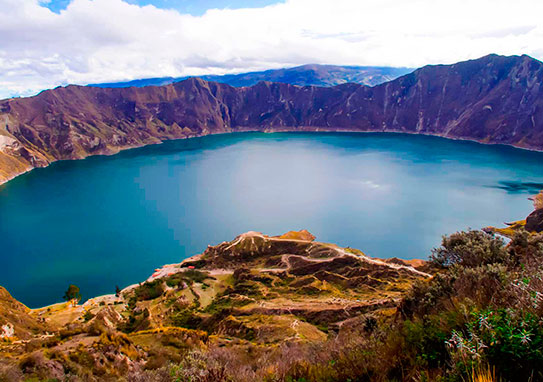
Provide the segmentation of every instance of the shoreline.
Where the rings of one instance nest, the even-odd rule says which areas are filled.
[[[165,264],[156,269],[148,278],[143,281],[129,285],[120,290],[119,295],[113,294],[105,294],[91,297],[83,302],[73,306],[70,301],[63,301],[50,304],[36,308],[30,308],[25,305],[30,313],[36,315],[40,316],[51,311],[63,311],[68,310],[73,312],[77,311],[81,313],[104,303],[107,305],[121,303],[124,301],[122,296],[133,289],[145,283],[166,277],[176,273],[183,272],[190,268],[181,267],[184,263],[200,260],[204,253],[203,252],[184,259],[178,263]],[[417,270],[416,265],[419,262],[425,262],[425,260],[417,259],[406,260],[399,264],[393,261],[395,258],[382,259],[364,255],[365,259],[371,263],[379,263],[394,268],[407,268],[418,274],[431,278],[432,276],[426,273]],[[320,244],[332,246],[343,252],[343,255],[347,256],[360,257],[344,251],[343,248],[329,243],[323,243],[319,242]],[[269,239],[284,240],[292,240],[290,239],[283,239],[273,236],[269,236],[258,233]],[[228,242],[223,242],[215,245],[220,245]],[[239,237],[243,236],[244,234],[239,235]],[[220,271],[225,271],[221,268]]]
[[[423,136],[440,138],[454,141],[467,142],[471,142],[487,146],[500,146],[532,152],[543,153],[543,148],[533,148],[521,146],[513,144],[487,142],[474,139],[448,136],[440,134],[394,130],[378,130],[364,131],[347,129],[312,127],[307,127],[287,128],[259,129],[257,128],[243,129],[232,131],[210,132],[183,137],[159,140],[159,142],[149,143],[138,145],[114,148],[109,152],[90,154],[80,158],[56,159],[41,167],[31,167],[22,172],[11,175],[5,180],[0,180],[0,189],[9,182],[38,168],[45,168],[56,162],[82,160],[92,157],[109,156],[113,156],[125,151],[161,144],[171,141],[199,138],[216,135],[225,135],[243,133],[263,133],[267,134],[282,133],[310,133],[363,134],[387,134]]]
[[[182,263],[198,260],[203,254],[196,254],[185,259],[178,263],[165,264],[158,268],[156,268],[154,273],[142,282],[131,284],[120,290],[120,295],[129,291],[143,283],[157,279],[166,276],[174,271],[173,273],[178,273],[185,269],[181,267]],[[82,303],[78,303],[74,308],[86,308],[86,306],[92,306],[108,299],[119,301],[121,298],[116,296],[116,294],[105,294],[92,297],[89,298]],[[31,313],[38,314],[41,312],[56,308],[64,309],[70,306],[70,302],[64,301],[54,303],[36,308],[30,308],[25,305]]]

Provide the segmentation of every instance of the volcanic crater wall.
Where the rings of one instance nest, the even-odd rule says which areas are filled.
[[[527,56],[489,56],[452,65],[428,66],[392,81],[373,87],[355,84],[347,84],[330,87],[299,86],[280,83],[261,82],[253,86],[238,88],[194,78],[168,85],[137,88],[105,88],[70,86],[45,91],[34,97],[0,100],[0,184],[35,167],[42,167],[61,159],[77,159],[96,154],[111,154],[123,149],[157,143],[162,141],[220,133],[250,131],[314,131],[399,132],[435,135],[450,138],[511,145],[528,149],[543,150],[543,63]]]

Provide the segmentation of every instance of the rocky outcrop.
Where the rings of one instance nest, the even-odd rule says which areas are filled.
[[[220,331],[228,327],[230,335],[240,328],[246,328],[248,317],[267,322],[284,322],[289,321],[284,317],[293,315],[315,325],[335,325],[342,321],[362,314],[393,308],[404,291],[416,281],[426,279],[432,275],[416,269],[407,263],[391,262],[368,257],[360,251],[315,241],[315,237],[305,230],[297,232],[292,231],[284,235],[272,237],[256,232],[248,232],[237,237],[232,241],[209,247],[204,253],[195,258],[187,260],[180,264],[178,274],[164,278],[165,282],[172,284],[172,278],[178,281],[193,272],[198,272],[203,282],[209,285],[206,289],[223,290],[204,306],[199,303],[197,309],[192,310],[192,315],[201,316],[198,325]],[[226,308],[230,317],[226,320],[217,316],[211,320],[204,314],[209,311],[220,312]],[[225,276],[230,284],[226,287],[221,286]],[[423,265],[425,261],[419,260],[416,265]],[[243,337],[248,334],[243,330]]]
[[[4,137],[0,149],[0,183],[34,167],[40,167],[58,159],[75,159],[97,154],[110,154],[126,148],[156,143],[166,140],[220,133],[246,131],[321,131],[398,132],[435,135],[457,139],[465,139],[488,143],[498,143],[539,150],[543,148],[543,63],[526,56],[507,57],[492,55],[452,65],[428,66],[392,81],[373,87],[355,84],[345,84],[332,87],[303,87],[281,83],[261,82],[251,87],[238,88],[193,78],[166,86],[116,89],[72,86],[45,91],[34,97],[0,101],[0,136]]]
[[[525,229],[529,232],[534,232],[538,233],[543,232],[543,209],[539,209],[534,211],[526,218],[526,222]]]

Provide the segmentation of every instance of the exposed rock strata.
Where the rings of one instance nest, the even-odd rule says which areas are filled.
[[[525,229],[529,232],[534,232],[538,233],[543,232],[543,209],[539,209],[534,211],[527,217],[526,222]]]

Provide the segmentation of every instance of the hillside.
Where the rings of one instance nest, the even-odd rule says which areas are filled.
[[[442,245],[434,250],[428,261],[383,260],[369,257],[359,250],[318,242],[308,231],[293,231],[273,238],[256,232],[243,233],[231,241],[208,247],[203,253],[179,263],[160,267],[144,282],[130,286],[114,295],[95,297],[78,306],[67,303],[31,310],[16,301],[4,290],[0,288],[0,380],[141,381],[174,381],[185,380],[209,382],[294,381],[302,380],[320,382],[355,380],[388,381],[436,380],[443,381],[516,380],[543,381],[542,326],[543,309],[541,268],[543,256],[543,226],[528,230],[525,223],[542,212],[540,195],[534,198],[535,212],[505,233],[512,239],[508,242],[483,231],[459,232],[443,238]]]
[[[210,134],[246,131],[314,131],[397,132],[434,135],[456,139],[467,139],[485,143],[497,143],[538,150],[543,149],[543,64],[527,56],[489,56],[452,65],[428,66],[392,81],[373,87],[355,84],[347,84],[330,87],[303,87],[280,83],[261,82],[251,87],[238,88],[194,78],[160,87],[102,88],[71,86],[45,91],[34,97],[0,101],[0,182],[4,182],[23,172],[62,159],[76,159],[98,154],[111,154],[123,149],[157,143],[163,140],[185,138]]]
[[[167,265],[159,269],[145,282],[128,287],[118,294],[95,298],[75,307],[65,303],[31,311],[15,301],[4,290],[5,298],[0,298],[2,324],[14,329],[0,343],[0,378],[8,373],[46,378],[62,378],[68,370],[99,380],[103,377],[118,378],[125,372],[142,373],[146,369],[162,367],[170,361],[179,361],[187,350],[218,346],[241,350],[251,348],[257,352],[287,343],[324,343],[331,334],[369,314],[386,318],[392,313],[414,281],[428,279],[430,275],[397,259],[390,262],[365,256],[361,251],[318,242],[306,230],[275,237],[270,237],[254,232],[243,234],[231,241],[210,247],[203,253],[178,264]],[[425,267],[424,261],[417,266]]]
[[[4,338],[16,336],[17,338],[24,339],[28,339],[36,335],[43,334],[49,327],[35,317],[31,315],[31,310],[13,298],[6,289],[0,286],[0,338]]]
[[[344,66],[311,64],[295,67],[237,74],[221,75],[207,75],[199,76],[202,80],[227,84],[236,87],[243,87],[252,86],[262,81],[284,83],[302,86],[333,86],[346,83],[355,83],[372,86],[387,82],[412,71],[414,69],[406,68],[378,67],[366,66]],[[92,87],[111,88],[138,87],[151,86],[161,86],[185,80],[191,77],[162,77],[158,78],[140,79],[131,81],[95,84],[87,85]]]

